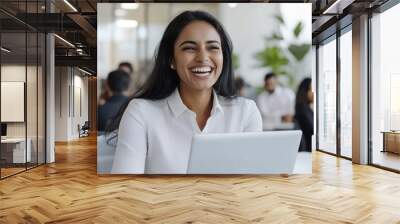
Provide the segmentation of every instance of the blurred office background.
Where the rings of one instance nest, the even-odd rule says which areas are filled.
[[[97,28],[98,32],[97,41],[98,52],[97,59],[98,94],[100,110],[104,111],[103,103],[107,102],[108,90],[106,82],[108,74],[118,68],[121,62],[130,62],[134,68],[131,76],[132,84],[128,95],[134,93],[146,80],[154,65],[154,55],[166,27],[173,18],[182,12],[188,10],[200,10],[208,12],[215,16],[223,25],[233,42],[233,59],[234,74],[236,81],[241,80],[242,89],[238,94],[256,101],[259,107],[262,108],[263,101],[268,104],[268,97],[264,89],[264,78],[267,73],[274,72],[280,89],[283,94],[275,96],[270,102],[275,102],[281,98],[285,101],[290,101],[290,104],[285,103],[285,107],[289,107],[293,118],[295,96],[299,83],[305,78],[311,78],[312,72],[311,21],[311,4],[297,4],[213,3],[105,3],[97,6],[98,13]],[[272,120],[280,120],[271,125],[267,122],[269,118],[263,117],[264,130],[299,129],[292,117],[289,121],[282,122],[278,111]],[[98,172],[106,172],[107,156],[111,150],[108,145],[104,143],[104,136],[99,136],[98,141]],[[280,110],[278,105],[263,105],[267,108],[265,114],[270,113],[273,109]],[[307,172],[311,172],[311,159],[307,156]],[[263,92],[266,98],[258,99]],[[101,123],[110,123],[103,119]]]
[[[263,91],[264,77],[268,72],[273,72],[277,75],[279,84],[291,90],[294,95],[301,80],[307,77],[311,77],[312,69],[311,28],[311,4],[269,4],[211,3],[204,4],[190,3],[127,3],[111,4],[98,4],[98,80],[98,98],[104,91],[104,84],[108,73],[117,68],[119,63],[125,61],[130,62],[134,68],[132,79],[133,83],[131,93],[144,83],[153,65],[153,56],[166,26],[176,15],[186,10],[202,10],[211,13],[222,23],[232,39],[234,50],[233,58],[236,78],[241,78],[244,82],[243,95],[254,100]],[[293,124],[285,127],[289,129],[295,128]]]
[[[169,21],[183,10],[203,10],[215,15],[225,27],[233,42],[235,56],[237,60],[235,73],[241,76],[248,83],[253,86],[261,86],[266,72],[271,71],[271,67],[260,67],[260,61],[253,56],[258,52],[265,50],[268,38],[269,46],[274,45],[282,46],[282,51],[291,62],[287,68],[296,79],[300,81],[303,77],[311,76],[311,51],[308,51],[302,60],[298,61],[285,51],[291,43],[307,43],[311,45],[311,4],[270,4],[210,3],[206,4],[188,3],[168,3],[164,4],[156,3],[129,3],[109,4],[105,3],[98,5],[98,25],[98,46],[100,54],[98,56],[98,79],[105,79],[108,72],[116,68],[121,61],[129,61],[135,66],[134,80],[136,80],[135,85],[139,85],[144,81],[152,66],[154,52]],[[293,31],[300,22],[301,24],[301,31],[298,37],[294,36]],[[277,34],[276,40],[272,43],[271,38]],[[282,81],[286,81],[287,77],[282,77]],[[279,40],[278,36],[283,38]]]

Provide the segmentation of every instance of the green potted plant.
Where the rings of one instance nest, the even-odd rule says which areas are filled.
[[[284,39],[280,33],[276,32],[269,36],[265,38],[266,43],[265,48],[255,54],[255,58],[259,63],[258,67],[264,67],[269,69],[279,77],[285,77],[288,82],[287,84],[294,89],[297,82],[297,77],[294,73],[296,70],[296,66],[302,62],[309,51],[312,45],[308,43],[301,42],[299,38],[303,30],[303,24],[300,20],[292,30],[293,39],[290,42]],[[274,16],[280,25],[288,29],[282,16]],[[288,44],[283,43],[288,42]]]

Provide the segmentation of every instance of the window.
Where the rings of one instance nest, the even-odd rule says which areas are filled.
[[[398,57],[398,52],[400,52],[400,33],[393,27],[398,27],[398,21],[400,21],[400,5],[397,5],[381,13],[374,15],[371,20],[372,38],[372,53],[371,57],[372,62],[371,83],[371,97],[370,101],[371,107],[370,116],[371,116],[372,158],[372,163],[378,165],[393,169],[400,170],[400,102],[398,98],[400,95],[400,65]]]
[[[318,111],[319,115],[318,128],[319,131],[318,136],[318,149],[328,152],[332,153],[336,153],[336,40],[334,39],[321,46],[318,49],[318,61],[319,65],[318,70],[318,87],[319,91],[318,96]]]
[[[350,158],[352,157],[352,33],[350,29],[349,31],[341,35],[340,40],[340,145],[340,151],[342,156]]]
[[[45,52],[45,35],[10,16],[0,12],[0,17],[10,22],[1,24],[0,31],[0,41],[1,51],[0,64],[1,74],[0,72],[1,92],[0,104],[2,131],[2,138],[0,146],[0,178],[4,178],[11,175],[18,173],[45,163],[45,70],[44,68],[46,55]],[[44,2],[42,1],[37,1],[33,2],[18,2],[18,13],[39,13]],[[15,5],[15,3],[10,2],[5,4]]]

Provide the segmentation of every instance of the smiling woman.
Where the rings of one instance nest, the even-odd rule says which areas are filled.
[[[121,110],[119,114],[108,128],[109,132],[118,131],[118,141],[112,169],[112,173],[131,173],[135,174],[148,173],[177,173],[181,174],[187,172],[188,163],[192,138],[194,134],[261,131],[262,125],[260,114],[254,102],[234,95],[233,71],[231,59],[232,47],[230,39],[220,23],[210,14],[200,11],[185,11],[173,19],[167,27],[162,37],[155,59],[155,65],[148,81],[128,102]]]

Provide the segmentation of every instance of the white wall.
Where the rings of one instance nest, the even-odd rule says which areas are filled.
[[[28,74],[31,74],[34,70],[36,73],[36,69],[32,66],[28,66],[15,64],[12,64],[8,65],[2,65],[1,68],[1,81],[13,81],[24,82],[26,83],[25,77],[26,73],[26,68],[28,72]],[[25,130],[26,122],[8,122],[7,129],[7,136],[10,137],[25,137]],[[6,110],[9,108],[1,108],[1,110]],[[29,94],[28,92],[28,96],[29,98]]]
[[[287,39],[291,42],[307,43],[311,44],[312,40],[312,17],[312,3],[280,3],[281,12],[282,16],[285,21],[285,26],[280,26],[283,36],[292,37]],[[311,49],[306,55],[303,60],[299,63],[293,58],[289,58],[290,62],[293,66],[291,67],[291,71],[296,75],[298,82],[301,82],[302,78],[311,77],[312,69],[312,59],[313,55]],[[303,25],[303,31],[296,41],[292,33],[294,28],[300,20]]]
[[[68,87],[70,83],[68,73],[68,67],[56,67],[55,70],[55,141],[68,141],[68,119],[69,115],[68,109],[69,105],[68,102],[69,98],[68,93]]]
[[[88,78],[85,76],[77,69],[69,67],[56,67],[55,100],[55,120],[56,126],[55,141],[67,141],[79,138],[78,137],[78,124],[83,125],[88,119]],[[81,105],[82,115],[79,110],[79,105]],[[81,95],[79,104],[79,94]]]
[[[239,4],[234,8],[229,7],[228,4],[220,4],[219,11],[219,18],[232,40],[234,47],[234,52],[239,56],[240,66],[237,73],[241,75],[245,81],[253,85],[262,85],[264,76],[267,70],[264,68],[257,67],[258,62],[254,58],[255,53],[265,48],[265,38],[275,32],[279,32],[279,25],[271,15],[280,15],[280,9],[279,4],[264,4],[254,3],[252,4]]]
[[[84,77],[75,74],[74,77],[74,93],[73,91],[74,96],[72,96],[74,99],[74,106],[72,115],[71,124],[72,129],[71,130],[71,134],[73,138],[77,138],[79,134],[77,129],[78,123],[81,127],[83,125],[85,121],[88,121],[88,79],[86,76]]]
[[[20,107],[16,108],[11,106],[1,108],[2,112],[11,113],[20,113],[23,118],[21,122],[7,122],[7,137],[25,137],[25,134],[29,140],[30,139],[33,162],[36,161],[37,152],[38,154],[39,163],[44,163],[44,154],[45,147],[44,136],[45,132],[44,128],[45,124],[44,107],[45,94],[42,67],[22,64],[3,64],[1,67],[1,74],[2,78],[1,81],[18,82],[23,82],[26,86],[26,100],[24,95],[25,89],[23,87],[17,91],[21,94],[20,99],[23,102],[19,102]],[[2,89],[2,94],[8,94],[3,92],[6,89]],[[2,95],[2,98],[7,97],[7,95]],[[23,117],[26,111],[26,119]]]

